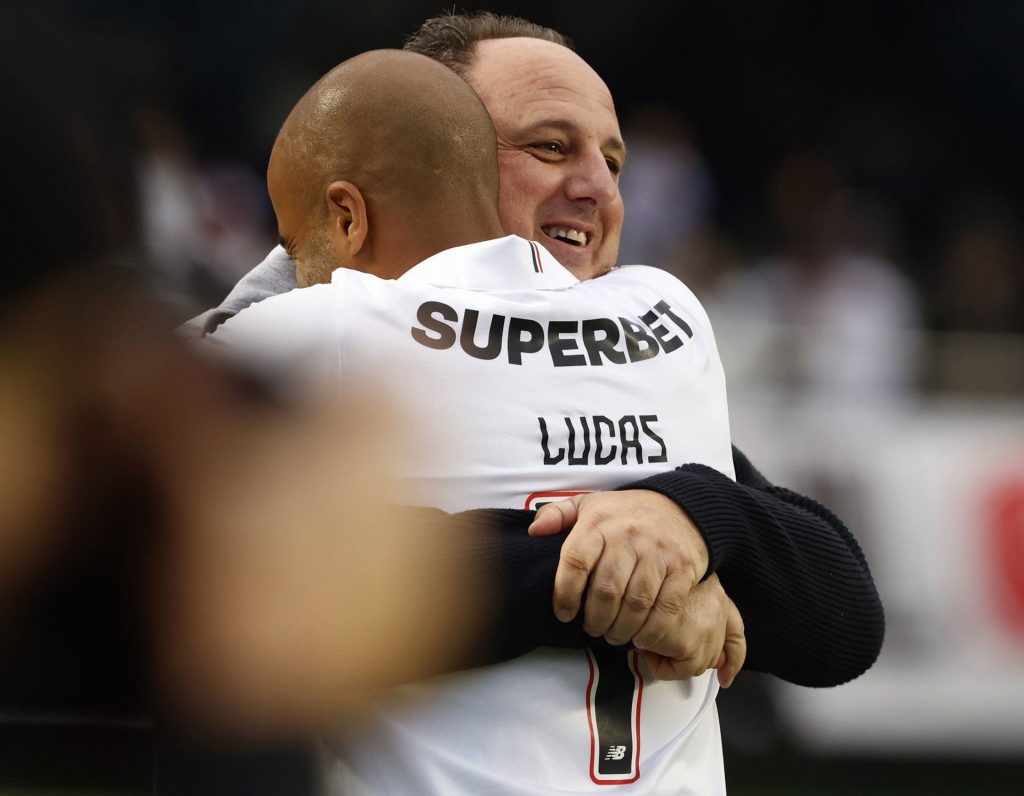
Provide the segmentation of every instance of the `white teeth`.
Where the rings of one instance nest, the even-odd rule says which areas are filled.
[[[588,242],[588,237],[586,233],[582,231],[568,228],[548,226],[549,227],[542,227],[542,231],[550,237],[561,240],[581,246],[586,246]]]

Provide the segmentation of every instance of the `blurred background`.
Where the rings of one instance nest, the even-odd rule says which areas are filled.
[[[621,184],[627,210],[621,261],[660,265],[686,280],[710,311],[729,378],[734,440],[772,480],[817,497],[847,520],[864,546],[888,612],[887,644],[876,667],[852,684],[827,691],[800,690],[749,674],[720,699],[732,794],[1006,794],[1022,792],[1024,777],[1024,222],[1024,2],[820,2],[805,0],[637,1],[611,9],[588,2],[524,2],[483,5],[495,12],[519,14],[567,33],[612,89],[630,156]],[[43,72],[76,100],[65,115],[69,130],[90,130],[88,156],[105,176],[95,195],[52,197],[55,231],[79,201],[105,201],[121,258],[155,285],[173,315],[182,320],[212,305],[276,243],[276,233],[263,175],[273,138],[294,101],[328,68],[361,50],[399,46],[423,19],[440,11],[438,3],[389,0],[354,5],[323,0],[130,2],[126,0],[13,0],[0,11],[0,42],[42,56]],[[27,718],[0,711],[0,793],[145,793],[150,778],[145,721],[128,718],[81,738],[50,727],[36,759],[2,751],[5,729]],[[4,285],[39,279],[5,257]],[[19,107],[6,107],[4,124],[18,124]],[[22,230],[6,230],[5,249],[12,246]]]

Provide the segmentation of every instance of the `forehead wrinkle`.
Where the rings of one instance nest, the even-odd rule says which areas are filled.
[[[563,82],[565,76],[559,75],[559,82],[547,84],[534,80],[515,86],[509,86],[507,98],[525,100],[525,104],[534,104],[559,103],[581,108],[592,105],[611,116],[617,126],[617,116],[612,98],[609,92],[594,92]]]
[[[516,49],[510,53],[507,47],[500,51],[511,62],[500,68],[493,60],[496,56],[488,55],[486,62],[475,62],[468,75],[468,81],[482,95],[495,93],[510,98],[535,95],[539,91],[563,92],[600,106],[615,115],[613,99],[607,85],[596,71],[576,53],[556,45],[545,47],[547,43],[528,39],[516,39]],[[510,41],[505,39],[479,43],[478,48]],[[480,77],[486,78],[481,85]]]
[[[617,130],[619,126],[617,116],[610,93],[604,91],[599,95],[563,82],[565,76],[559,75],[559,83],[545,85],[540,81],[532,80],[519,84],[505,86],[504,97],[500,88],[489,96],[490,101],[512,103],[519,106],[519,111],[514,118],[528,117],[533,114],[551,120],[569,119],[579,113],[595,113],[599,115],[608,114],[608,126]],[[533,127],[537,124],[531,122],[528,126]],[[616,138],[613,133],[608,139]]]
[[[541,87],[549,90],[564,91],[574,94],[595,98],[599,95],[603,98],[611,99],[611,93],[602,79],[589,68],[581,69],[566,69],[555,64],[547,62],[536,66],[527,65],[524,70],[535,80],[543,85]],[[581,74],[572,75],[568,72],[580,72]],[[589,84],[586,89],[578,86]]]
[[[613,107],[613,102],[611,93],[603,79],[588,64],[577,57],[568,63],[556,63],[549,57],[535,57],[522,64],[519,72],[520,76],[526,75],[540,88],[556,91],[563,91]]]

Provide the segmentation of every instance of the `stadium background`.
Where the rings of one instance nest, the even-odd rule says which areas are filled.
[[[627,170],[650,178],[626,185],[627,227],[646,231],[623,242],[627,257],[673,268],[692,284],[710,308],[729,371],[735,440],[775,479],[816,495],[849,519],[866,546],[890,616],[886,650],[876,669],[835,693],[800,693],[751,675],[721,701],[730,781],[735,794],[961,794],[1018,792],[1024,771],[1024,251],[1022,217],[1024,106],[1024,6],[1015,2],[858,2],[722,0],[674,3],[490,3],[491,11],[517,13],[567,33],[611,87],[633,159]],[[364,49],[395,46],[438,6],[419,2],[154,2],[50,0],[10,7],[8,28],[45,52],[51,70],[79,96],[80,122],[99,132],[96,152],[121,198],[123,244],[154,277],[181,317],[212,303],[275,239],[261,174],[276,130],[296,97],[329,66]],[[131,753],[137,741],[97,733],[96,750],[63,751],[48,770],[48,792],[136,792],[148,771]],[[780,261],[790,270],[800,234],[813,236],[827,225],[834,263],[851,253],[859,258],[834,293],[797,290],[783,300],[771,291]],[[824,308],[801,316],[765,312],[768,306]],[[842,234],[834,233],[835,215],[814,212],[826,205],[842,216]],[[846,327],[831,327],[829,308],[847,319]],[[856,360],[870,346],[870,362]]]

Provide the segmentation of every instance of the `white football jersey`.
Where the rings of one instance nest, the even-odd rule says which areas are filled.
[[[538,244],[513,236],[441,252],[391,282],[342,268],[334,272],[331,284],[299,290],[261,302],[228,321],[208,340],[303,385],[386,385],[395,395],[403,395],[418,438],[418,450],[402,475],[400,501],[452,511],[485,507],[531,508],[576,492],[607,489],[690,462],[700,462],[733,476],[724,375],[708,318],[694,295],[671,274],[643,266],[625,266],[594,280],[579,282]],[[615,792],[705,796],[725,793],[714,672],[683,682],[643,681],[633,652],[542,649],[508,662],[396,689],[355,726],[329,745],[328,791],[347,794],[549,794]]]

